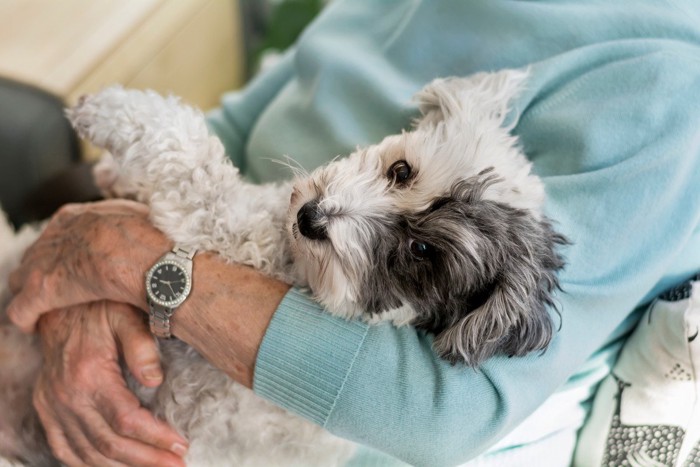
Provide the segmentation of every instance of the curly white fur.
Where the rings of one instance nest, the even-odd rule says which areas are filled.
[[[413,130],[395,135],[288,183],[260,185],[246,183],[227,157],[219,140],[208,133],[202,114],[171,97],[114,87],[83,99],[67,113],[81,136],[109,152],[96,170],[96,179],[106,194],[133,197],[150,205],[152,223],[176,242],[191,249],[216,251],[228,261],[249,265],[269,275],[300,286],[307,286],[330,313],[347,318],[361,317],[372,323],[389,320],[398,325],[417,323],[438,335],[436,347],[444,357],[474,365],[496,352],[504,351],[519,355],[548,344],[549,317],[542,310],[528,311],[530,303],[549,303],[549,293],[556,284],[550,273],[562,266],[552,247],[558,241],[541,214],[544,189],[504,124],[509,103],[525,80],[526,72],[506,71],[460,79],[435,80],[416,96],[423,114]],[[190,465],[341,465],[354,453],[354,445],[291,413],[270,404],[208,364],[195,351],[177,340],[160,341],[166,373],[165,382],[155,391],[132,385],[142,401],[192,442],[187,460]],[[489,240],[477,225],[460,219],[466,209],[476,209],[491,222],[495,237]],[[401,160],[412,167],[410,180],[399,183],[391,179],[391,166]],[[314,207],[312,226],[319,238],[311,238],[300,211],[311,202]],[[513,342],[508,336],[522,327],[535,336],[524,342]],[[421,241],[435,256],[417,258],[412,246]],[[501,276],[513,278],[514,289],[491,283]],[[501,268],[512,260],[521,266],[508,276]],[[424,282],[431,288],[423,292],[411,289]],[[475,309],[463,310],[471,300]]]
[[[201,113],[182,104],[174,97],[163,98],[155,93],[135,91],[114,87],[83,100],[68,114],[79,134],[110,153],[98,168],[107,184],[102,190],[122,196],[131,196],[150,205],[152,223],[181,245],[194,249],[214,251],[227,260],[251,266],[271,276],[297,284],[284,228],[291,184],[254,185],[244,181],[226,156],[219,140],[209,135]],[[178,340],[160,341],[166,379],[157,391],[145,390],[131,381],[132,386],[144,403],[190,440],[187,463],[194,466],[223,465],[341,465],[355,451],[352,443],[333,436],[311,423],[263,400],[210,365],[194,350]]]

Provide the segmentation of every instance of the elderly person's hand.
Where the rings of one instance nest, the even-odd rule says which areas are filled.
[[[70,466],[89,465],[112,466],[122,465],[165,466],[185,466],[181,456],[186,453],[187,442],[165,423],[157,419],[141,406],[136,398],[127,387],[120,369],[118,350],[122,349],[125,363],[138,381],[148,387],[158,386],[163,378],[156,346],[143,320],[140,312],[127,305],[102,301],[46,314],[39,322],[38,328],[42,338],[43,366],[34,391],[34,404],[46,431],[50,446],[59,460]]]
[[[146,310],[145,273],[162,255],[172,248],[172,242],[149,222],[147,206],[121,199],[97,203],[65,206],[49,223],[40,238],[28,249],[19,267],[10,277],[10,287],[15,296],[8,306],[7,313],[11,320],[27,333],[33,331],[40,316],[51,311],[102,300],[129,304],[141,309]],[[247,267],[226,263],[212,253],[199,252],[193,261],[193,291],[171,319],[173,334],[194,347],[210,362],[242,384],[251,387],[257,351],[273,314],[290,286]]]
[[[171,242],[149,223],[147,206],[121,199],[97,203],[65,206],[53,217],[36,243],[27,250],[19,267],[10,277],[10,288],[15,296],[7,310],[9,318],[25,332],[32,332],[40,316],[52,310],[105,299],[145,308],[145,287],[143,283],[143,274],[159,257],[171,247]]]
[[[46,365],[34,398],[52,446],[68,464],[114,465],[159,463],[165,466],[167,457],[176,465],[177,458],[163,449],[179,452],[174,433],[138,407],[138,402],[124,385],[116,363],[117,348],[122,351],[132,371],[144,384],[148,383],[143,367],[132,363],[154,353],[143,345],[145,334],[137,339],[125,339],[123,329],[134,331],[135,322],[105,302],[120,303],[134,316],[135,308],[146,309],[144,276],[146,272],[173,244],[150,223],[146,206],[124,200],[64,207],[49,223],[43,234],[26,253],[19,267],[11,276],[10,285],[15,296],[8,307],[8,316],[24,330],[31,333],[41,317],[40,331],[45,342]],[[171,319],[173,334],[194,347],[211,363],[245,386],[252,387],[257,352],[271,318],[290,286],[244,266],[226,263],[214,254],[203,252],[194,257],[194,290]],[[141,450],[132,449],[134,441],[140,443]],[[110,327],[115,318],[121,326]],[[59,404],[47,402],[55,398]],[[163,431],[158,437],[156,428]]]

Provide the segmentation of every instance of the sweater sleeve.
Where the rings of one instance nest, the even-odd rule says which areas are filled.
[[[603,50],[587,50],[577,57],[564,56],[532,66],[532,79],[520,105],[521,118],[515,130],[547,189],[546,212],[573,244],[564,251],[568,264],[561,277],[563,291],[559,296],[562,326],[546,352],[519,358],[495,357],[475,371],[437,359],[431,348],[432,337],[411,327],[375,326],[330,317],[302,291],[292,288],[275,313],[259,352],[255,374],[255,392],[337,434],[388,453],[414,465],[455,465],[479,455],[518,425],[573,374],[598,349],[605,345],[633,310],[666,287],[700,269],[700,196],[696,195],[700,182],[700,66],[692,56],[649,49],[612,46]]]
[[[242,173],[246,174],[246,165],[245,148],[249,135],[257,120],[268,105],[287,83],[292,73],[293,55],[294,49],[292,48],[285,53],[277,64],[271,69],[255,78],[242,90],[232,91],[224,94],[221,100],[221,106],[210,111],[207,115],[207,123],[212,131],[217,135],[224,145],[226,152]]]

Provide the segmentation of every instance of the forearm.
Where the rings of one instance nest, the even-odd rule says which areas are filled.
[[[252,387],[255,363],[260,345],[273,314],[289,288],[287,284],[264,276],[248,267],[228,264],[212,253],[200,253],[195,258],[193,268],[194,285],[191,295],[176,312],[172,320],[172,330],[176,336],[196,349],[211,363],[245,386]]]

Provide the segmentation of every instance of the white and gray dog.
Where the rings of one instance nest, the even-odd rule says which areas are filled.
[[[96,178],[103,189],[121,196],[129,195],[150,205],[152,223],[179,244],[199,250],[215,251],[228,261],[249,265],[271,276],[309,289],[330,314],[346,318],[415,326],[433,334],[436,354],[450,362],[474,367],[495,354],[519,356],[548,347],[554,329],[549,311],[558,283],[556,274],[565,264],[557,249],[566,242],[542,213],[544,189],[505,123],[511,101],[526,79],[526,72],[511,70],[469,77],[435,80],[416,95],[422,116],[411,129],[364,148],[287,183],[258,186],[245,182],[227,157],[219,140],[209,134],[202,114],[171,97],[113,87],[83,99],[67,114],[80,135],[112,154],[100,164]],[[191,440],[187,461],[192,465],[340,465],[353,453],[354,444],[335,437],[310,422],[267,403],[205,362],[194,350],[177,340],[160,341],[167,378],[155,392],[132,385],[144,404]],[[0,426],[16,443],[13,457],[31,462],[40,452],[30,406],[12,405],[14,426]],[[2,380],[4,398],[10,380]]]

